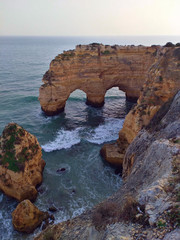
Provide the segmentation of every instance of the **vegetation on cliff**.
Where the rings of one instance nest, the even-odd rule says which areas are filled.
[[[10,123],[4,130],[2,134],[2,138],[0,140],[0,164],[15,172],[23,171],[24,170],[25,162],[33,158],[33,155],[37,153],[38,147],[37,143],[32,143],[29,147],[23,147],[20,152],[16,155],[16,150],[17,146],[21,144],[22,139],[25,135],[25,130],[14,123]]]
[[[42,158],[42,153],[41,148],[36,138],[25,130],[20,126],[15,123],[10,123],[5,128],[0,139],[0,188],[3,192],[9,196],[13,197],[20,201],[26,199],[35,200],[37,196],[37,191],[35,187],[42,182],[42,174],[45,164]]]

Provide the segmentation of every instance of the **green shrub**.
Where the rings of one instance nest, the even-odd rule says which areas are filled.
[[[165,225],[167,225],[165,221],[159,220],[156,225],[157,225],[158,228],[162,228],[167,226]]]

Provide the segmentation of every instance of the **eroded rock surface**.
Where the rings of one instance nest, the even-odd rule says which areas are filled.
[[[17,231],[29,233],[33,232],[42,222],[46,217],[47,219],[47,213],[45,212],[40,211],[39,209],[28,200],[25,200],[18,204],[18,205],[12,214],[12,222],[14,227]]]
[[[119,87],[119,89],[125,92],[128,100],[137,100],[140,93],[140,89],[144,83],[147,71],[151,65],[155,62],[160,46],[147,47],[141,46],[119,46],[117,45],[111,46],[93,43],[89,45],[78,45],[75,50],[65,51],[61,54],[60,54],[51,62],[50,67],[43,77],[44,84],[40,87],[39,94],[39,100],[43,111],[48,115],[54,115],[60,112],[64,109],[67,100],[69,96],[74,90],[79,89],[85,92],[87,96],[87,104],[97,107],[102,106],[104,103],[105,92],[112,87]]]
[[[11,197],[15,198],[20,201],[26,199],[35,200],[37,196],[36,186],[42,182],[42,174],[45,164],[44,160],[42,158],[42,151],[40,146],[36,138],[21,127],[15,123],[11,123],[7,126],[6,126],[0,138],[0,189],[6,194]]]
[[[148,125],[150,121],[162,106],[161,115],[165,114],[167,109],[170,104],[173,97],[177,92],[180,88],[180,47],[174,47],[172,48],[163,48],[159,49],[157,53],[157,57],[155,62],[150,68],[145,79],[145,83],[140,94],[137,104],[128,114],[125,119],[122,129],[119,134],[119,138],[116,143],[119,147],[118,151],[121,156],[119,159],[119,165],[121,165],[123,156],[125,154],[127,146],[131,143],[138,133],[143,127]],[[125,160],[123,164],[124,172],[124,176],[128,174],[131,170],[127,170],[127,164]],[[104,153],[104,156],[106,156],[106,146],[108,150],[112,145],[110,146],[106,145],[103,149]],[[134,160],[132,155],[131,162],[129,160],[129,167],[131,168]]]

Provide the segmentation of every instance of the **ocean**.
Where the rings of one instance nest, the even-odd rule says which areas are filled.
[[[57,116],[47,117],[41,110],[40,105],[38,100],[39,88],[42,83],[41,79],[44,73],[48,70],[50,62],[53,58],[64,50],[74,49],[77,44],[88,44],[93,42],[97,42],[105,44],[133,45],[146,45],[159,44],[163,45],[169,41],[175,43],[179,41],[179,37],[158,36],[138,37],[130,37],[0,37],[0,135],[8,122],[15,122],[23,127],[28,131],[36,136],[43,150],[43,158],[46,162],[46,166],[44,170],[44,179],[42,184],[39,188],[39,193],[35,204],[40,210],[47,211],[52,205],[56,207],[58,211],[54,213],[55,223],[66,220],[75,216],[92,207],[118,190],[122,184],[122,180],[120,176],[115,174],[115,170],[103,161],[99,153],[101,148],[104,143],[113,141],[117,139],[119,130],[122,128],[125,116],[128,112],[131,105],[126,102],[124,93],[117,88],[113,88],[107,91],[105,99],[105,105],[101,108],[93,108],[85,104],[86,96],[82,91],[78,90],[74,91],[70,96],[66,104],[65,111]],[[17,239],[32,239],[35,234],[41,230],[39,227],[33,234],[22,234],[13,230],[11,214],[17,205],[17,201],[6,196],[0,191],[0,240]],[[61,168],[65,168],[65,172],[57,172]]]

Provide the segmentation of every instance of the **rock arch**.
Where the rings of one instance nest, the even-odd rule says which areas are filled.
[[[145,46],[120,46],[116,45],[112,46],[93,43],[89,45],[78,45],[75,50],[64,51],[62,54],[60,54],[51,62],[49,70],[44,74],[43,79],[44,84],[40,87],[39,94],[39,100],[43,111],[48,115],[54,115],[64,110],[66,102],[70,94],[77,89],[79,89],[85,92],[87,96],[86,103],[92,106],[97,107],[103,106],[105,94],[107,90],[113,87],[117,87],[126,93],[126,98],[131,101],[137,100],[139,96],[141,87],[143,86],[146,75],[149,68],[156,59],[157,51],[161,46],[143,47]]]

